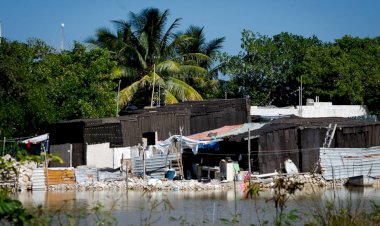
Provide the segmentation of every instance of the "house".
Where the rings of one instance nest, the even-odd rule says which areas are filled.
[[[79,119],[61,122],[51,125],[50,130],[50,149],[51,153],[59,154],[64,161],[64,166],[73,166],[86,165],[96,167],[107,167],[116,168],[120,166],[120,160],[121,156],[128,158],[132,157],[139,152],[139,146],[153,145],[159,140],[164,140],[171,134],[180,134],[180,128],[183,128],[182,135],[188,135],[205,131],[231,124],[240,124],[249,122],[250,118],[249,111],[249,101],[246,99],[227,99],[225,100],[195,101],[189,101],[167,106],[134,111],[120,117],[91,119]]]
[[[283,107],[280,108],[272,106],[261,107],[259,106],[251,106],[250,113],[253,118],[271,118],[280,117],[286,115],[293,115],[301,117],[309,118],[330,117],[364,117],[369,115],[368,108],[364,105],[333,105],[332,102],[319,102],[318,98],[317,97],[315,101],[312,99],[307,99],[306,105],[295,106]]]

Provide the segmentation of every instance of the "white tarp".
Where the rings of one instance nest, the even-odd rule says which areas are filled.
[[[160,150],[160,151],[165,154],[169,151],[168,150],[174,142],[180,142],[182,139],[182,148],[188,148],[192,149],[193,153],[196,154],[198,153],[198,145],[203,144],[207,144],[220,141],[220,140],[203,141],[195,140],[188,138],[184,136],[178,135],[174,135],[163,141],[161,142],[156,145],[155,144],[155,148]]]
[[[48,133],[46,134],[40,135],[35,137],[26,139],[21,142],[27,144],[29,141],[32,144],[37,144],[45,141],[49,139],[49,135]]]

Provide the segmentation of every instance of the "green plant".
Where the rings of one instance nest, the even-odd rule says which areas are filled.
[[[296,214],[296,211],[291,211],[287,214],[284,213],[285,207],[286,209],[286,204],[292,194],[293,195],[297,190],[301,190],[303,187],[303,183],[298,182],[295,178],[291,177],[285,177],[280,175],[280,176],[275,179],[274,190],[273,197],[266,201],[273,201],[275,205],[276,213],[275,221],[275,225],[289,225],[290,222],[295,222],[298,218]]]

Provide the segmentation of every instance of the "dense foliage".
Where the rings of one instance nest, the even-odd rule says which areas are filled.
[[[8,137],[29,135],[46,131],[46,127],[51,123],[62,120],[90,117],[102,117],[115,115],[116,103],[116,85],[113,73],[116,63],[112,61],[106,51],[99,49],[87,51],[83,45],[76,43],[74,48],[70,51],[65,51],[61,53],[55,53],[52,48],[38,40],[31,40],[27,44],[3,40],[0,47],[0,127],[2,136]]]
[[[272,37],[264,36],[245,29],[242,33],[242,50],[237,56],[225,54],[219,57],[224,63],[224,73],[230,76],[230,81],[224,89],[229,92],[229,96],[241,97],[249,96],[254,104],[261,105],[274,105],[279,106],[298,105],[298,91],[302,80],[304,105],[306,98],[320,97],[320,101],[329,101],[335,104],[366,104],[372,113],[378,113],[380,109],[377,91],[380,87],[380,37],[363,39],[346,36],[331,43],[324,43],[314,36],[309,38],[287,33],[281,33]]]

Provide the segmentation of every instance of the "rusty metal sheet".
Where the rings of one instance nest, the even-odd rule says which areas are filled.
[[[375,147],[367,148],[320,148],[320,161],[322,176],[327,180],[339,179],[343,179],[354,176],[363,175],[368,175],[376,177],[380,177],[380,145]]]
[[[48,172],[45,172],[46,177],[47,176],[49,185],[66,184],[74,184],[75,182],[75,175],[74,170],[66,169],[60,170],[62,169],[48,169]]]

